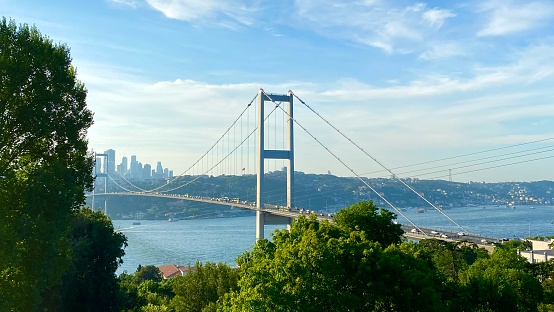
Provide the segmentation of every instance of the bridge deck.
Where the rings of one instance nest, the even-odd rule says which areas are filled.
[[[94,194],[94,196],[143,196],[150,197],[167,198],[230,206],[236,208],[246,209],[256,211],[260,211],[279,216],[293,218],[298,218],[299,215],[315,214],[319,220],[332,220],[333,214],[326,213],[295,208],[290,208],[274,205],[267,205],[263,208],[257,208],[255,203],[239,202],[235,202],[218,198],[214,198],[176,194],[148,193],[111,192],[107,193]],[[414,240],[431,239],[437,239],[451,242],[464,241],[476,244],[479,247],[484,248],[491,252],[494,247],[493,243],[498,243],[503,241],[499,238],[487,237],[477,234],[447,231],[443,230],[439,231],[435,229],[418,227],[417,230],[414,226],[408,225],[401,225],[404,232],[404,237]],[[88,198],[93,194],[87,194]]]

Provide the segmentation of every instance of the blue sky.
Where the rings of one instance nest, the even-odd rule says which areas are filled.
[[[450,167],[455,181],[511,181],[554,180],[554,75],[554,1],[365,1],[287,0],[281,1],[187,0],[142,0],[52,1],[0,0],[0,15],[15,19],[19,23],[33,24],[52,40],[69,45],[79,77],[88,88],[88,106],[95,114],[95,123],[89,132],[90,147],[97,151],[115,148],[118,158],[135,154],[144,164],[159,161],[177,173],[182,172],[214,143],[261,87],[272,93],[285,93],[290,89],[385,165],[392,168],[447,158],[452,159],[423,165],[425,170],[438,172],[420,178],[443,177]],[[296,118],[327,144],[358,173],[374,172],[379,169],[370,159],[349,146],[307,110],[296,109]],[[332,159],[297,128],[296,169],[306,172],[352,175],[339,162]],[[473,161],[489,164],[462,168]],[[451,158],[476,152],[473,156]]]

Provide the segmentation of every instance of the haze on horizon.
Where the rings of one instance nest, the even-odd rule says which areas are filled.
[[[178,175],[201,156],[220,136],[261,88],[270,93],[284,93],[291,90],[382,163],[409,176],[418,175],[417,169],[437,167],[437,173],[419,177],[448,179],[448,169],[464,166],[465,161],[480,159],[487,170],[456,169],[452,171],[454,181],[521,181],[554,180],[554,50],[554,3],[550,1],[416,1],[330,1],[290,0],[274,2],[227,0],[136,0],[62,1],[0,0],[0,14],[19,23],[33,24],[55,42],[67,43],[80,79],[88,89],[88,106],[95,114],[95,123],[89,131],[90,148],[98,152],[112,148],[116,150],[116,160],[135,155],[145,163],[161,162]],[[296,104],[295,117],[358,172],[370,176],[388,176],[372,160],[350,146],[307,109]],[[331,173],[341,176],[353,175],[296,127],[296,170],[308,173]],[[403,169],[398,168],[419,163],[424,164]]]

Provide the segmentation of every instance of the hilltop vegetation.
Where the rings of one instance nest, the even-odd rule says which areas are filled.
[[[471,205],[505,205],[509,203],[516,205],[554,205],[554,181],[483,183],[463,183],[440,180],[427,180],[405,179],[407,183],[433,203],[446,209]],[[297,173],[295,175],[295,202],[297,207],[313,210],[334,211],[364,200],[373,200],[379,207],[386,207],[386,203],[376,194],[356,178],[338,177],[331,175]],[[141,198],[131,197],[110,197],[109,202],[112,209],[108,211],[112,218],[120,218],[125,215],[133,215],[139,211],[145,213],[146,218],[164,218],[166,213],[177,213],[183,217],[206,214],[211,217],[229,209],[216,205],[199,205],[194,203],[172,199]],[[242,201],[254,202],[256,194],[256,176],[246,175],[244,176],[223,176],[213,177],[205,176],[190,184],[172,192],[176,194],[186,194],[211,198],[225,197],[238,198]],[[389,201],[399,208],[428,206],[424,201],[395,179],[367,179],[367,183]],[[273,172],[266,175],[267,198],[263,197],[265,202],[277,205],[286,205],[285,183],[286,179],[284,172]],[[151,180],[147,181],[132,181],[142,189],[152,189],[167,181]],[[172,188],[185,184],[193,178],[187,175],[171,184]],[[113,183],[108,185],[110,191],[121,191]],[[96,206],[103,206],[102,199],[98,199]],[[120,183],[126,183],[123,179]]]

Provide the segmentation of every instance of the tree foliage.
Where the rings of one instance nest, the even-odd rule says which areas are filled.
[[[236,270],[225,264],[221,263],[217,264],[209,262],[204,264],[197,262],[194,268],[186,274],[187,275],[175,277],[172,284],[175,296],[171,301],[171,307],[177,311],[184,311],[199,312],[215,308],[215,303],[227,293],[231,291],[237,290],[238,276]]]
[[[170,301],[174,296],[172,285],[173,280],[163,280],[161,273],[157,267],[153,265],[143,266],[139,265],[135,273],[129,274],[125,272],[119,275],[118,282],[120,291],[119,296],[120,307],[121,311],[129,312],[150,311],[173,311],[170,307]]]
[[[435,266],[443,275],[455,281],[459,281],[459,274],[465,271],[479,258],[488,258],[488,254],[486,250],[479,247],[475,244],[463,241],[455,243],[436,239],[427,239],[420,241],[419,248],[429,255]]]
[[[156,282],[160,282],[163,278],[162,274],[158,268],[159,267],[157,267],[153,265],[149,265],[143,266],[139,265],[136,272],[135,273],[135,278],[138,283],[142,283],[144,281],[148,280]]]
[[[92,185],[91,173],[93,158],[87,152],[86,130],[92,125],[92,114],[86,107],[86,89],[76,78],[76,70],[72,67],[69,49],[64,45],[54,44],[34,27],[23,25],[18,27],[13,21],[3,18],[0,22],[0,287],[0,310],[32,311],[41,307],[54,308],[61,298],[57,294],[63,272],[68,268],[70,261],[70,247],[66,239],[67,223],[75,209],[84,203],[84,190]]]
[[[314,215],[307,218],[302,216],[294,222],[290,231],[280,230],[273,234],[273,242],[266,240],[259,240],[254,249],[240,256],[237,262],[240,267],[241,277],[239,281],[240,291],[228,295],[219,307],[224,311],[443,311],[439,289],[441,280],[436,271],[427,262],[404,253],[394,245],[384,249],[379,242],[369,239],[373,233],[384,233],[375,228],[363,230],[353,224],[358,218],[345,218],[338,226],[327,221],[319,222]],[[391,237],[396,231],[384,222],[380,223],[372,222],[392,230]]]
[[[404,233],[400,225],[392,222],[396,218],[396,214],[382,208],[378,209],[372,201],[363,201],[354,204],[347,208],[339,211],[334,218],[335,224],[342,230],[348,233],[354,231],[364,231],[367,239],[373,241],[378,242],[385,247],[392,244],[399,244]]]
[[[123,248],[127,247],[126,237],[122,234],[115,231],[109,218],[100,211],[94,212],[89,209],[84,208],[75,213],[75,217],[72,221],[69,237],[71,245],[71,267],[64,273],[62,291],[62,303],[60,311],[116,311],[118,308],[119,288],[115,274],[124,254]]]
[[[532,273],[531,266],[525,259],[510,250],[498,249],[489,258],[477,260],[471,267],[460,276],[460,280],[467,290],[468,294],[467,300],[471,302],[471,306],[484,310],[499,311],[537,311],[538,304],[542,301],[543,294],[543,290],[539,281]]]

